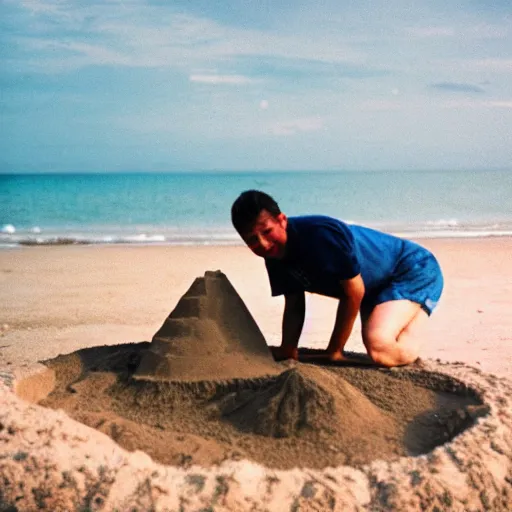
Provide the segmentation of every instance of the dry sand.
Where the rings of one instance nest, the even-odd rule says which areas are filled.
[[[220,269],[227,274],[270,344],[278,344],[280,340],[282,298],[272,298],[263,262],[243,247],[95,247],[37,247],[0,251],[0,328],[4,327],[0,336],[0,367],[25,364],[46,359],[87,347],[109,344],[149,341],[195,278],[208,270]],[[428,341],[423,348],[423,357],[453,361],[464,361],[485,371],[504,376],[512,376],[512,317],[510,310],[512,299],[512,238],[467,240],[422,240],[423,244],[435,252],[443,268],[446,284],[441,303],[429,322]],[[301,342],[301,346],[324,347],[329,338],[336,306],[336,301],[311,295],[308,299],[308,313]],[[348,350],[363,351],[357,324],[348,346]]]
[[[208,466],[250,460],[277,469],[303,468],[307,471],[345,464],[362,469],[370,480],[370,505],[391,505],[393,492],[387,485],[415,457],[456,436],[467,441],[455,452],[456,442],[446,444],[461,469],[473,455],[494,465],[496,456],[477,454],[488,446],[474,440],[494,422],[493,431],[509,437],[511,424],[508,408],[509,381],[491,380],[478,389],[420,369],[389,371],[348,368],[323,368],[293,363],[279,363],[280,375],[258,378],[258,366],[242,380],[226,366],[216,379],[215,366],[206,365],[203,374],[188,379],[189,353],[178,383],[140,380],[158,357],[157,366],[167,368],[168,360],[159,351],[166,340],[159,335],[151,346],[144,343],[90,349],[48,360],[84,347],[149,340],[195,277],[208,269],[222,268],[236,287],[271,344],[279,342],[281,300],[268,298],[268,285],[262,264],[244,248],[50,247],[0,252],[1,303],[0,373],[15,368],[15,374],[43,359],[58,377],[55,391],[41,403],[49,407],[66,410],[70,416],[105,433],[127,450],[143,450],[155,460],[185,469],[197,464]],[[469,362],[493,373],[510,377],[512,329],[506,311],[512,295],[512,281],[509,267],[512,239],[427,241],[443,265],[447,287],[440,310],[434,315],[423,356]],[[462,487],[473,486],[480,505],[492,504],[496,510],[505,510],[512,501],[510,482],[512,471],[510,442],[496,445],[489,448],[502,456],[502,472],[460,469],[468,474]],[[333,320],[335,301],[311,297],[302,346],[319,347],[325,345]],[[27,433],[19,417],[6,414],[0,427],[0,441],[18,447],[26,443]],[[430,482],[423,490],[424,471],[420,471],[414,479],[416,503],[453,505],[452,492],[434,493]],[[9,493],[15,492],[11,472],[18,467],[39,474],[26,459],[31,453],[18,450],[2,471]],[[304,510],[333,509],[344,501],[336,496],[323,501],[305,486],[295,500],[307,497]],[[45,381],[25,381],[21,394],[34,400],[54,383]],[[39,506],[54,506],[54,493],[34,484],[31,501]],[[163,325],[160,335],[176,322],[183,323],[183,311],[205,301],[193,293],[186,307],[178,307],[180,319]],[[263,366],[272,367],[257,332],[253,346]],[[399,463],[394,472],[378,475],[375,459]],[[217,345],[204,348],[213,353],[232,342],[219,335]],[[350,340],[349,349],[362,350],[357,329]],[[81,502],[74,475],[72,484],[65,479],[73,490],[75,503]],[[208,332],[213,328],[210,319],[200,328]],[[104,475],[100,472],[93,485],[95,490]],[[109,495],[114,480],[104,483]],[[399,492],[394,500],[411,499]],[[26,406],[22,417],[34,413]],[[234,307],[232,301],[219,318]],[[229,487],[224,481],[222,490],[226,495]],[[465,504],[468,498],[462,497],[456,503]],[[359,498],[346,503],[364,503]],[[200,352],[201,339],[194,341]],[[491,388],[498,398],[493,402]]]

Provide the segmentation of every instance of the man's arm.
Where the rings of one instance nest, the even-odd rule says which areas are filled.
[[[340,281],[341,292],[333,331],[327,348],[323,353],[304,357],[305,360],[318,361],[344,361],[348,363],[368,365],[373,363],[369,358],[351,357],[346,357],[343,353],[344,347],[352,331],[355,320],[356,320],[365,291],[364,283],[360,274],[355,277],[347,280]]]
[[[305,318],[305,295],[303,291],[298,293],[285,295],[285,303],[282,324],[282,341],[281,346],[273,350],[273,354],[276,359],[298,359],[298,349],[297,349]]]
[[[341,294],[336,316],[335,324],[327,350],[330,357],[336,359],[343,355],[343,350],[352,331],[354,323],[357,317],[365,291],[364,283],[360,274],[353,278],[346,280],[340,281],[341,290]]]

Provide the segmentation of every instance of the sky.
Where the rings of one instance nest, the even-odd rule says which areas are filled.
[[[32,172],[256,170],[356,170],[512,169],[512,2],[508,0],[427,1],[375,0],[188,0],[164,1],[112,0],[97,1],[35,0],[1,0],[0,11],[0,173]]]

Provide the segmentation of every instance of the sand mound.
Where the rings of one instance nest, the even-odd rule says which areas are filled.
[[[227,419],[240,430],[271,437],[288,437],[304,434],[306,430],[333,436],[333,440],[339,447],[360,444],[361,432],[365,432],[365,445],[378,432],[383,439],[386,434],[392,437],[396,430],[396,425],[392,418],[373,404],[366,396],[343,379],[331,372],[320,368],[298,366],[284,372],[268,384],[257,389],[242,390],[225,396],[220,404],[223,418]],[[372,446],[380,454],[388,450]]]
[[[174,381],[133,379],[132,372],[149,346],[145,344],[87,349],[45,362],[55,373],[57,384],[55,389],[41,404],[47,407],[64,410],[73,418],[108,435],[127,450],[142,450],[159,462],[184,467],[199,464],[207,466],[229,460],[248,459],[269,467],[285,469],[296,467],[320,468],[343,464],[357,466],[379,459],[391,460],[401,456],[424,453],[450,439],[474,422],[473,408],[481,403],[475,395],[456,388],[447,391],[442,381],[423,378],[416,382],[407,377],[399,378],[402,373],[360,368],[322,367],[289,362],[277,364],[281,374],[262,378],[221,381]]]
[[[144,355],[134,377],[148,379],[161,379],[179,381],[225,380],[273,375],[278,371],[262,333],[242,300],[225,275],[219,271],[205,273],[204,277],[197,278],[175,307],[158,332],[154,335],[150,348]]]
[[[228,394],[219,401],[219,407],[222,417],[227,419],[240,430],[271,437],[287,437],[298,434],[305,428],[314,429],[319,427],[319,418],[325,415],[335,415],[334,398],[312,380],[307,378],[297,369],[291,369],[284,372],[262,389],[247,389]]]

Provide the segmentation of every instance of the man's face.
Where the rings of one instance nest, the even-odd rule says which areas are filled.
[[[257,255],[264,258],[282,259],[285,254],[285,248],[287,240],[287,234],[286,230],[287,224],[287,217],[282,213],[275,217],[270,214],[267,210],[262,210],[258,216],[252,228],[242,235],[242,237],[249,248]]]

